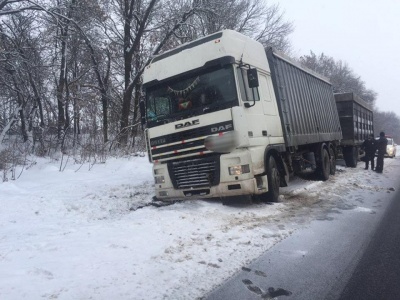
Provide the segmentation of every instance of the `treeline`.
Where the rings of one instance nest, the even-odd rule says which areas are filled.
[[[392,137],[397,144],[400,144],[400,119],[398,115],[397,115],[393,112],[387,112],[376,110],[374,112],[374,126],[375,136],[379,136],[379,131],[383,131],[388,135]]]
[[[184,43],[223,29],[232,29],[243,33],[259,41],[266,46],[271,46],[288,53],[291,48],[289,36],[294,30],[293,24],[284,20],[284,16],[277,5],[269,5],[263,0],[59,0],[0,0],[0,153],[7,147],[21,147],[21,153],[33,153],[39,155],[54,153],[67,153],[72,150],[81,149],[80,155],[84,156],[91,152],[102,153],[116,150],[130,153],[144,147],[139,119],[138,105],[142,96],[141,76],[145,67],[153,56]],[[323,54],[317,55],[312,52],[301,57],[300,62],[332,80],[336,92],[354,91],[366,101],[374,105],[377,95],[374,91],[367,88],[361,78],[354,73],[346,63]],[[375,111],[375,130],[383,130],[396,136],[400,122],[395,114]]]
[[[181,44],[222,29],[233,29],[255,38],[265,45],[272,45],[284,51],[290,46],[287,36],[294,30],[292,24],[285,21],[277,5],[267,5],[261,0],[84,0],[0,0],[0,143],[18,137],[36,153],[41,154],[57,151],[66,152],[77,145],[110,150],[118,148],[129,151],[138,144],[142,133],[139,124],[138,104],[141,98],[141,76],[145,67],[154,55]]]

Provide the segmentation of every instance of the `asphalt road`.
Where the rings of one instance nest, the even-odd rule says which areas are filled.
[[[354,200],[350,200],[349,204],[360,205],[356,201],[362,200],[362,210],[357,211],[344,209],[339,212],[327,212],[324,218],[319,218],[311,222],[309,226],[298,230],[292,235],[274,246],[217,288],[206,295],[203,299],[212,300],[220,300],[285,299],[307,300],[314,299],[390,299],[400,299],[400,192],[389,192],[377,195],[367,191],[361,191]],[[397,191],[400,189],[400,159],[394,163],[399,166],[392,169],[389,175],[386,171],[385,182],[390,182]]]
[[[340,300],[345,300],[362,299],[366,300],[371,299],[400,300],[400,192],[397,192],[396,196],[388,208],[384,217],[379,225],[371,242],[368,246],[353,274],[340,297]]]

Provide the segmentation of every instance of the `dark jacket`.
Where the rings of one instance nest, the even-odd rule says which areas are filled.
[[[388,140],[384,137],[381,136],[376,142],[377,142],[377,145],[378,155],[384,155],[386,153],[387,149]]]
[[[366,139],[363,143],[362,145],[362,149],[365,150],[367,156],[371,158],[372,157],[374,157],[377,147],[377,141],[376,141],[373,139]]]

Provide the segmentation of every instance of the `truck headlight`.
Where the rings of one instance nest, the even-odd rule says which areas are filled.
[[[154,175],[162,175],[163,173],[163,169],[154,169]]]
[[[155,177],[155,182],[156,184],[160,184],[165,183],[165,179],[164,176],[155,176],[154,179]]]
[[[249,163],[245,165],[240,165],[229,167],[229,174],[232,175],[239,175],[247,173],[251,172],[250,171]]]

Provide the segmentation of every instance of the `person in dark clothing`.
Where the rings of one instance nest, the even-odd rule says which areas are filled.
[[[377,148],[378,152],[377,159],[377,165],[375,171],[378,173],[382,173],[383,171],[384,160],[384,156],[386,153],[386,152],[388,141],[385,136],[385,134],[384,132],[380,132],[380,138],[376,141],[377,143]]]
[[[376,142],[372,133],[363,143],[361,147],[365,152],[365,169],[368,170],[369,166],[369,162],[371,162],[371,169],[374,170],[374,161],[376,149]]]

